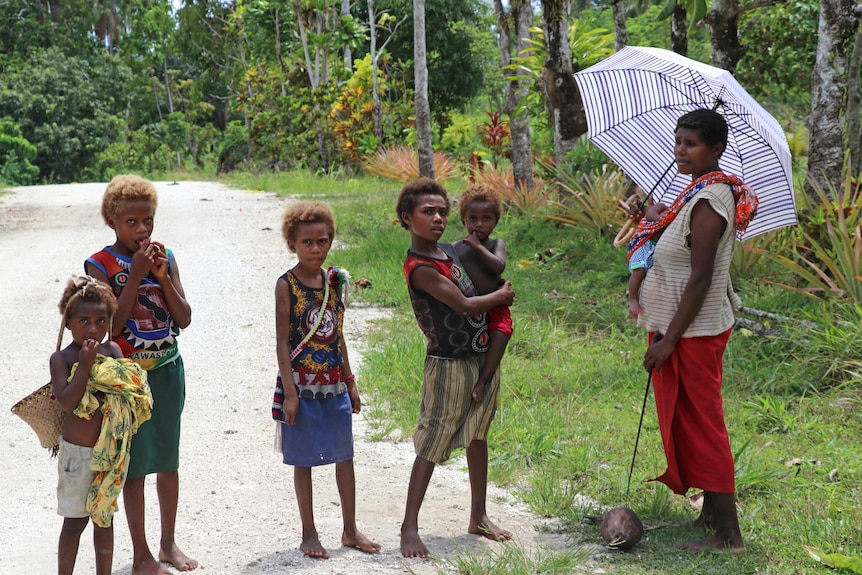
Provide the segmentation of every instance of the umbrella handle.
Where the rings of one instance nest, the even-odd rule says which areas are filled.
[[[614,239],[613,244],[614,247],[620,247],[628,244],[630,239],[635,231],[634,225],[635,221],[632,217],[625,222],[625,223]]]

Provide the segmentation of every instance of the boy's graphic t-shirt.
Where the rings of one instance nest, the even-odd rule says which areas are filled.
[[[423,266],[431,267],[456,285],[463,294],[468,297],[478,295],[473,283],[459,262],[452,246],[441,241],[438,245],[447,255],[447,259],[443,260],[420,255],[408,250],[403,269],[416,319],[427,340],[426,355],[445,358],[455,358],[485,353],[488,347],[487,319],[484,313],[468,318],[457,312],[427,293],[415,290],[410,281],[411,272],[418,267]]]
[[[135,302],[121,333],[114,338],[125,356],[139,364],[143,369],[152,370],[177,359],[179,353],[176,337],[181,331],[174,323],[167,306],[161,286],[152,274],[148,274],[139,285]],[[85,260],[105,274],[116,297],[118,297],[127,283],[132,261],[130,257],[122,256],[107,247]],[[174,261],[172,252],[167,250],[169,271]]]

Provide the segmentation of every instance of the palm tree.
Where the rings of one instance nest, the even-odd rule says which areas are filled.
[[[414,63],[415,85],[415,118],[420,176],[434,178],[434,157],[432,143],[432,135],[430,117],[430,106],[428,96],[428,74],[425,37],[425,0],[414,0]]]

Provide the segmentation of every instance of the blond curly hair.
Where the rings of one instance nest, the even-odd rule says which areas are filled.
[[[151,204],[154,215],[157,208],[158,200],[157,192],[152,182],[137,175],[124,174],[115,176],[108,185],[104,193],[101,208],[101,214],[106,224],[110,224],[113,219],[119,214],[123,202],[132,201],[146,201]]]
[[[326,225],[330,240],[334,239],[336,228],[334,213],[328,204],[317,201],[302,201],[289,205],[286,209],[282,217],[282,235],[289,248],[294,241],[295,243],[298,227],[302,224],[307,224],[322,223]]]

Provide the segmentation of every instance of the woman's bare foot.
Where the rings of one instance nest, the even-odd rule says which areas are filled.
[[[170,571],[158,561],[156,561],[154,557],[151,557],[143,561],[138,565],[133,565],[131,573],[134,575],[171,575]]]
[[[341,541],[343,546],[354,547],[359,549],[367,553],[374,554],[379,552],[381,548],[380,545],[370,540],[360,532],[355,531],[353,536],[348,536],[347,533],[343,533]]]
[[[468,529],[468,533],[479,535],[498,541],[507,541],[512,539],[512,533],[495,525],[487,516],[480,521],[471,520]]]
[[[401,544],[400,544],[402,555],[406,558],[421,558],[425,559],[430,558],[431,555],[419,536],[417,530],[406,530],[402,527],[401,536]]]
[[[169,563],[179,571],[184,572],[197,569],[199,565],[197,561],[187,556],[174,544],[169,552],[163,549],[160,549],[159,554],[159,561],[162,562]]]
[[[300,546],[300,550],[306,555],[313,558],[329,559],[330,555],[322,545],[316,535],[304,538]]]
[[[738,553],[744,551],[745,547],[741,536],[735,536],[730,538],[726,538],[714,533],[712,536],[691,542],[682,542],[674,544],[680,549],[695,553],[699,553],[709,549],[713,549],[733,553]]]

